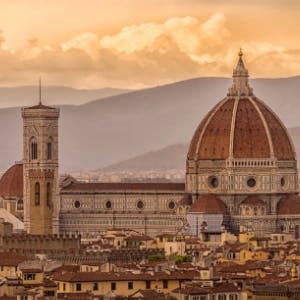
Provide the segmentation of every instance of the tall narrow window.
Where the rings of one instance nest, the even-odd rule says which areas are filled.
[[[48,182],[46,188],[46,201],[47,207],[51,208],[51,184],[52,183]]]
[[[299,229],[299,225],[296,225],[295,228],[295,239],[299,239],[299,233],[300,233]]]
[[[52,144],[53,143],[49,142],[47,144],[47,153],[46,157],[47,155],[47,160],[51,160],[52,158]]]
[[[31,160],[33,160],[37,159],[38,155],[38,148],[36,139],[33,137],[32,139],[31,137],[30,144],[30,156]]]
[[[37,181],[35,184],[35,204],[36,206],[40,205],[40,185]]]

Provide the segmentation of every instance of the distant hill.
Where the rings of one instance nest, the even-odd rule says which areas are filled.
[[[157,151],[151,151],[146,153],[124,161],[108,166],[98,170],[104,172],[132,171],[149,171],[153,170],[156,171],[160,171],[174,169],[185,169],[185,164],[186,156],[188,148],[188,144],[177,144],[169,146]]]
[[[42,97],[45,101],[45,103],[52,105],[64,105],[68,104],[73,105],[80,105],[96,99],[100,99],[124,93],[129,92],[129,90],[109,88],[95,89],[77,89],[68,87],[58,86],[44,86],[42,89]],[[38,100],[38,86],[22,86],[20,87],[0,87],[0,108],[9,107],[27,106],[36,104]]]
[[[151,151],[146,153],[115,164],[110,165],[100,169],[98,171],[104,172],[137,171],[159,171],[175,169],[185,169],[186,159],[189,144],[175,144],[156,151]],[[300,127],[294,127],[289,129],[290,133],[295,145],[297,156],[300,159]]]
[[[231,84],[231,79],[221,78],[198,78],[148,89],[141,90],[118,95],[76,106],[72,105],[61,106],[60,130],[60,160],[61,172],[67,172],[73,170],[93,170],[118,163],[151,151],[160,150],[171,145],[188,144],[198,124],[207,112],[226,95],[228,88]],[[255,79],[251,81],[255,94],[269,105],[280,117],[288,127],[295,127],[291,131],[298,149],[300,145],[300,121],[299,117],[300,105],[300,77],[278,79]],[[22,153],[22,122],[19,108],[0,109],[0,168],[6,168],[16,160],[20,160]]]

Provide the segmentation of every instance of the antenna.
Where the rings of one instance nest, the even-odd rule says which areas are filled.
[[[41,77],[39,77],[39,105],[43,104],[42,103],[41,96],[42,98],[41,91]]]

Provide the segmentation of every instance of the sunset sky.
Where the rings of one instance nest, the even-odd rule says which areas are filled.
[[[33,85],[41,75],[46,85],[61,85],[85,88],[117,87],[122,88],[141,88],[201,76],[230,76],[240,47],[242,47],[250,74],[254,77],[286,77],[300,74],[300,0],[253,0],[249,1],[225,0],[0,0],[0,86]]]

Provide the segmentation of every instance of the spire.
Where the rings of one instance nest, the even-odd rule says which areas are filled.
[[[41,97],[42,99],[41,90],[41,77],[39,77],[39,105],[42,105],[42,102]]]
[[[238,62],[234,70],[233,71],[233,84],[229,91],[228,95],[233,96],[248,96],[252,95],[252,88],[250,88],[248,81],[248,71],[245,66],[243,60],[243,53],[241,47],[240,50],[238,54],[239,57]]]

